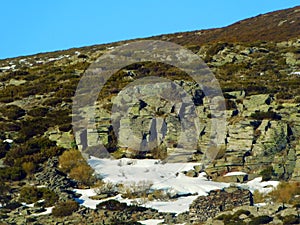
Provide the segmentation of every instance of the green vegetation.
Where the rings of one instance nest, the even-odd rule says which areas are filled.
[[[273,222],[273,218],[269,216],[260,216],[253,218],[252,221],[249,222],[249,225],[258,225],[267,224],[271,222],[272,220]]]
[[[300,194],[300,183],[298,182],[281,182],[277,187],[276,189],[269,193],[269,197],[274,201],[280,203],[282,203],[283,209],[285,206],[285,204],[290,203],[300,203],[294,201],[298,199],[294,197]]]
[[[244,214],[244,215],[249,216],[252,214],[249,211],[245,210],[239,210],[233,214],[223,214],[215,218],[218,220],[222,220],[224,223],[224,225],[233,225],[235,224],[246,225],[246,222],[245,222],[241,219],[239,217]]]
[[[40,200],[43,200],[42,203],[45,207],[53,206],[58,200],[58,195],[54,192],[46,188],[38,188],[34,186],[24,186],[20,191],[20,195],[19,200],[20,202],[24,202],[28,204],[35,203]]]
[[[274,175],[274,171],[272,166],[268,166],[268,167],[261,171],[260,174],[262,176],[262,180],[264,181],[268,181],[271,180],[272,176]]]
[[[271,120],[281,120],[281,116],[275,112],[269,111],[267,112],[256,112],[251,114],[251,118],[255,119],[256,120],[270,119]]]
[[[71,214],[79,209],[79,204],[75,201],[70,200],[65,202],[60,202],[54,207],[52,211],[52,215],[56,217],[63,217],[71,215]]]
[[[69,174],[70,178],[74,179],[78,181],[84,185],[91,185],[94,183],[95,179],[93,176],[93,169],[88,165],[86,161],[78,150],[74,149],[72,149],[65,151],[59,158],[59,166],[60,170],[64,172]]]

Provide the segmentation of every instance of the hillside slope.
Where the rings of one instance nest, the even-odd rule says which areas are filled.
[[[112,76],[100,93],[97,103],[98,110],[97,115],[98,130],[83,130],[82,135],[74,135],[72,129],[72,103],[74,94],[81,77],[90,65],[99,57],[115,47],[135,40],[125,41],[15,58],[0,60],[0,205],[10,207],[0,208],[0,219],[8,223],[23,224],[28,220],[37,221],[33,214],[55,204],[78,197],[72,191],[75,187],[86,185],[87,181],[79,178],[86,170],[78,170],[77,180],[60,167],[58,159],[66,149],[78,148],[85,150],[89,148],[93,150],[94,141],[99,137],[113,156],[117,158],[125,157],[142,158],[165,158],[178,144],[178,133],[180,122],[176,113],[175,106],[161,99],[147,98],[142,105],[135,105],[128,118],[120,120],[123,125],[120,130],[125,137],[128,132],[126,126],[131,122],[136,132],[149,139],[149,116],[156,115],[158,119],[150,122],[156,125],[157,135],[166,137],[154,150],[144,155],[140,155],[125,146],[117,140],[110,121],[111,106],[115,98],[126,85],[137,79],[153,75],[167,78],[178,84],[192,96],[197,109],[201,113],[199,117],[202,124],[198,145],[190,159],[194,163],[199,163],[203,155],[202,151],[208,143],[211,114],[204,95],[189,77],[177,68],[157,62],[146,62],[127,66]],[[224,177],[225,172],[242,171],[249,175],[246,179],[252,179],[262,175],[264,179],[289,180],[300,181],[300,48],[300,6],[293,8],[274,12],[241,21],[227,27],[214,29],[163,35],[149,38],[174,42],[184,46],[203,58],[218,79],[226,101],[227,127],[224,144],[217,157],[206,169],[207,176],[216,181],[232,182],[232,178]],[[76,221],[84,215],[85,222],[94,223],[92,215],[99,219],[105,217],[103,211],[95,211],[81,208],[70,220]],[[46,197],[45,202],[30,210],[16,202],[22,202],[19,196],[21,189],[23,194],[37,194],[32,198],[27,196],[31,203]],[[197,178],[202,170],[198,167],[179,175]],[[143,217],[151,214],[155,219],[163,217],[168,218],[175,215],[157,213],[150,210],[143,213]],[[36,190],[26,192],[26,187],[34,185],[47,188],[40,192]],[[44,224],[60,221],[50,216],[44,216]],[[84,140],[87,133],[96,138],[88,142]],[[25,220],[19,216],[18,210],[28,214]],[[107,215],[112,222],[116,212],[113,211]],[[130,218],[130,210],[125,212],[118,211],[119,215],[126,213],[126,218]],[[167,124],[164,132],[159,125]],[[125,105],[121,100],[116,105]]]

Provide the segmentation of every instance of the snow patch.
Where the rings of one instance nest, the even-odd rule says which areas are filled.
[[[290,73],[290,75],[300,75],[300,71],[298,71]]]
[[[224,177],[233,176],[238,176],[243,175],[241,176],[246,175],[248,174],[244,172],[234,171],[236,172],[230,172],[224,175]]]
[[[142,223],[144,225],[158,225],[158,224],[163,222],[165,220],[153,219],[148,219],[150,220],[138,221],[138,222]]]
[[[258,177],[254,179],[250,181],[249,181],[245,184],[240,184],[239,186],[247,189],[253,193],[256,189],[257,190],[261,193],[262,193],[266,194],[270,192],[276,188],[280,182],[278,181],[262,181],[262,177]]]
[[[6,139],[2,142],[6,143],[10,143],[9,144],[13,143],[13,140],[11,139]]]

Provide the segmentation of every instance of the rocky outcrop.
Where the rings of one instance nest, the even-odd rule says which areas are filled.
[[[212,149],[207,149],[212,135],[210,105],[199,86],[191,82],[176,81],[172,83],[165,83],[141,85],[134,85],[123,90],[112,100],[113,110],[110,121],[109,112],[104,109],[107,102],[99,103],[99,111],[96,118],[98,131],[87,131],[82,137],[86,138],[87,148],[99,139],[105,146],[114,142],[120,154],[129,157],[135,157],[138,151],[139,157],[154,156],[159,158],[168,155],[173,161],[196,160],[201,162],[203,153]],[[300,179],[299,163],[299,144],[296,140],[300,135],[300,120],[298,116],[297,104],[279,104],[275,97],[269,94],[264,94],[247,96],[244,91],[225,92],[227,108],[226,112],[227,118],[225,135],[220,141],[221,146],[215,160],[206,167],[206,171],[213,177],[218,176],[231,171],[242,170],[248,173],[251,180],[251,174],[258,174],[268,166],[272,166],[274,171],[273,175],[286,178]],[[173,90],[175,93],[165,93],[165,90]]]
[[[189,215],[191,223],[198,222],[202,222],[206,221],[210,218],[215,217],[218,213],[232,209],[236,207],[244,205],[249,206],[253,205],[253,201],[251,192],[247,190],[243,190],[235,187],[229,187],[229,188],[222,190],[211,191],[207,196],[201,196],[196,199],[192,203],[189,208]]]

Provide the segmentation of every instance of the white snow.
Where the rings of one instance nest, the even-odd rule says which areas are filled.
[[[198,163],[163,163],[159,160],[149,159],[133,159],[123,158],[119,160],[109,159],[101,159],[93,157],[87,161],[94,169],[96,174],[100,176],[104,182],[110,182],[114,184],[121,184],[128,185],[135,183],[144,182],[150,184],[150,190],[163,190],[171,195],[180,195],[193,194],[188,196],[182,196],[170,201],[161,201],[155,200],[151,201],[143,199],[123,199],[120,194],[116,196],[100,200],[94,200],[89,197],[97,195],[94,189],[75,189],[74,192],[81,194],[80,198],[75,200],[82,205],[94,209],[100,203],[112,199],[129,204],[135,204],[137,203],[143,206],[156,209],[160,212],[170,212],[178,214],[189,210],[189,205],[199,196],[205,196],[212,190],[222,189],[231,185],[228,183],[216,182],[208,180],[205,173],[200,173],[198,177],[187,177],[183,172],[195,168],[193,167],[200,164]],[[278,181],[262,181],[262,177],[259,177],[246,183],[236,185],[254,192],[256,190],[263,193],[267,193],[273,190],[279,183]],[[225,175],[226,176],[246,175],[248,173],[242,172],[232,172]],[[152,220],[148,221],[150,225]]]
[[[30,204],[28,204],[24,202],[20,203],[24,206],[32,208],[33,206],[34,208],[34,203]]]
[[[267,203],[257,203],[253,205],[257,207],[262,207],[267,205]]]
[[[252,193],[256,190],[257,190],[261,193],[265,193],[266,194],[270,192],[275,189],[280,182],[278,181],[262,181],[262,177],[258,177],[254,179],[250,181],[249,181],[245,184],[240,184],[239,186],[249,189]]]
[[[10,143],[9,144],[13,143],[13,140],[11,139],[6,139],[2,142],[6,143]]]
[[[238,171],[234,171],[236,172],[230,172],[224,175],[224,177],[233,176],[247,175],[247,173]]]
[[[95,191],[96,190],[92,188],[90,189],[74,189],[75,192],[79,194],[81,194],[80,198],[75,199],[78,203],[84,206],[92,209],[96,209],[96,206],[100,203],[111,199],[122,200],[121,196],[119,195],[112,197],[100,200],[94,200],[89,197],[95,196],[97,195]]]
[[[12,66],[8,66],[0,67],[0,70],[8,70],[13,69],[17,66],[15,65],[10,65]]]
[[[174,213],[178,214],[184,212],[189,211],[189,205],[200,195],[194,195],[192,196],[184,197],[180,197],[178,198],[174,201],[150,201],[143,204],[143,206],[150,208],[152,208],[157,210],[160,212],[167,212]]]
[[[300,75],[300,71],[298,71],[290,73],[290,75]]]
[[[39,213],[32,214],[32,216],[36,216],[47,215],[52,213],[52,209],[55,207],[53,206],[54,207],[49,207],[45,208],[46,210],[46,211]]]
[[[65,58],[69,58],[71,56],[69,55],[62,55],[56,58],[50,58],[49,57],[48,62],[61,60],[61,59]]]
[[[164,221],[165,220],[153,219],[148,219],[150,220],[138,221],[138,222],[142,223],[144,225],[156,225]]]
[[[154,208],[161,212],[166,212],[181,213],[189,210],[189,206],[198,196],[207,195],[209,191],[227,187],[231,184],[211,181],[207,180],[205,173],[200,173],[198,177],[190,177],[186,176],[181,172],[191,170],[196,165],[200,165],[197,163],[162,163],[160,160],[146,159],[141,160],[124,158],[119,160],[105,159],[100,159],[93,157],[89,160],[89,164],[95,169],[95,172],[101,176],[105,182],[111,182],[115,184],[121,183],[126,184],[145,182],[152,184],[151,189],[154,190],[164,190],[172,195],[195,194],[191,196],[179,197],[172,201],[149,201],[145,202],[141,199],[123,199],[120,195],[106,199],[98,200],[93,200],[89,198],[96,195],[95,189],[89,189],[83,190],[79,189],[75,189],[75,193],[80,193],[82,196],[76,200],[81,204],[87,207],[95,209],[97,204],[98,204],[109,199],[115,199],[121,202],[125,202],[128,204],[134,204],[134,202],[139,202],[142,206]]]
[[[115,184],[120,183],[140,182],[147,181],[152,183],[151,189],[162,189],[175,194],[193,194],[206,195],[210,190],[221,189],[229,186],[229,184],[211,181],[208,181],[205,173],[201,173],[198,177],[190,177],[186,176],[181,172],[190,170],[200,163],[163,163],[159,160],[149,159],[144,159],[140,160],[134,159],[123,158],[119,160],[103,159],[93,157],[89,160],[89,164],[95,169],[95,172],[101,176],[105,182],[111,182]]]

